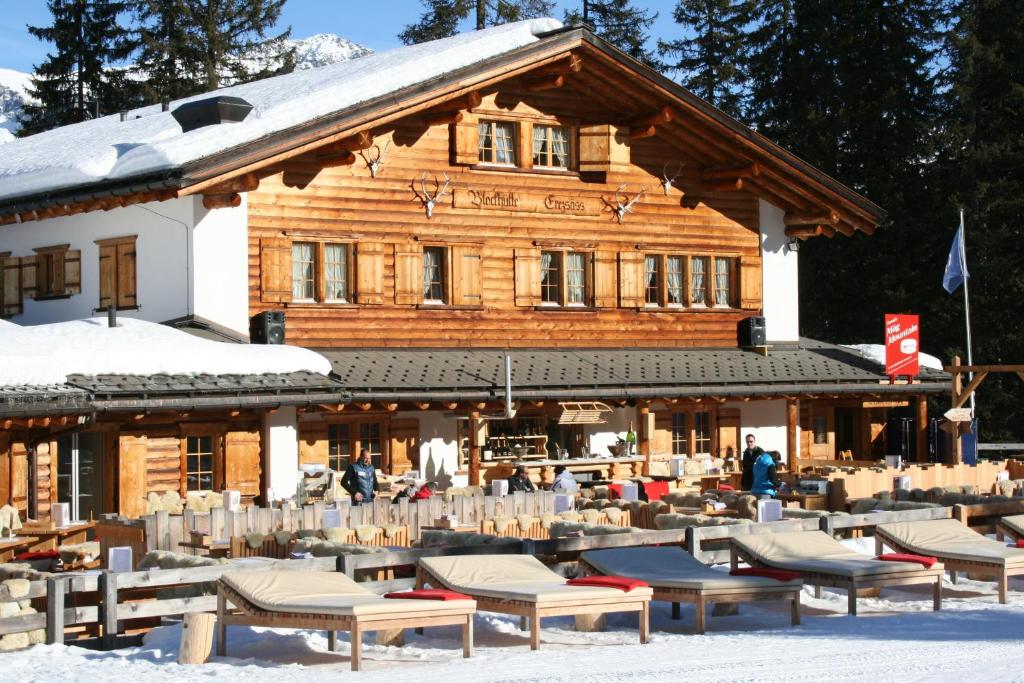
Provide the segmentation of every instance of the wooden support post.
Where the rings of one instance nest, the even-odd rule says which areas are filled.
[[[469,416],[470,443],[469,454],[469,464],[468,483],[472,486],[480,486],[480,473],[481,451],[479,434],[480,430],[480,411],[474,409]]]
[[[915,458],[916,462],[923,463],[927,461],[928,409],[926,396],[915,396],[916,420],[916,441]]]
[[[227,602],[224,594],[218,591],[217,602],[216,639],[217,644],[216,649],[217,656],[221,657],[226,656],[227,632],[227,628],[224,617],[227,613]]]
[[[956,408],[958,398],[962,391],[962,376],[960,372],[952,372],[951,392],[952,396],[951,405]],[[962,464],[962,447],[959,429],[953,435],[952,465],[958,465]],[[960,365],[960,356],[954,356],[952,360],[953,369]]]
[[[579,632],[602,632],[606,630],[606,616],[603,614],[581,614],[575,615],[575,630]]]
[[[381,629],[376,632],[375,639],[377,645],[401,647],[405,645],[405,629]]]
[[[100,624],[102,629],[101,646],[103,650],[111,650],[115,647],[118,630],[118,622],[117,615],[118,607],[117,576],[116,572],[104,571],[99,577],[100,606],[99,610]]]
[[[65,577],[50,577],[46,579],[47,591],[47,599],[46,644],[64,644],[64,614],[65,592],[67,584]]]
[[[787,455],[788,466],[791,471],[798,471],[797,462],[799,458],[797,432],[799,411],[797,398],[787,399],[787,422],[786,433]]]
[[[209,659],[212,647],[216,620],[215,615],[207,613],[189,613],[184,615],[178,659],[178,664],[205,664]]]
[[[638,406],[638,438],[639,454],[644,457],[643,468],[642,472],[644,476],[650,476],[651,454],[651,432],[649,424],[651,413],[649,404],[645,403]]]

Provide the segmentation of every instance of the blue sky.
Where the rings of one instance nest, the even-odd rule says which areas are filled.
[[[415,22],[421,12],[420,0],[288,0],[282,16],[282,25],[291,25],[294,37],[301,39],[320,32],[335,33],[378,51],[400,46],[396,36],[406,24]],[[25,29],[26,25],[46,26],[50,18],[44,0],[0,0],[0,68],[28,71],[43,60],[50,46],[32,37]],[[653,31],[655,35],[675,37],[679,32],[671,19],[671,9],[675,3],[670,0],[641,0],[635,5],[658,11],[659,17]],[[560,19],[565,8],[578,8],[582,3],[578,0],[559,0],[555,16]]]

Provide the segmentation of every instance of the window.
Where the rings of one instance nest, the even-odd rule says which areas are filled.
[[[359,424],[359,446],[360,450],[365,449],[370,453],[372,462],[375,468],[380,468],[383,451],[381,433],[382,431],[380,422],[369,422]]]
[[[72,520],[96,519],[103,511],[103,473],[105,434],[98,432],[83,432],[63,435],[57,439],[57,502],[69,503]]]
[[[710,422],[710,414],[707,412],[693,412],[694,424],[694,451],[695,455],[710,455],[712,450],[712,446]]]
[[[561,253],[546,251],[541,253],[541,300],[543,304],[561,305]]]
[[[295,242],[292,246],[292,292],[293,300],[303,300],[312,301],[315,297],[315,244],[309,243]]]
[[[731,304],[731,265],[732,259],[724,257],[714,257],[714,263],[715,267],[713,288],[714,286],[714,305],[720,307],[729,307]]]
[[[568,169],[570,156],[569,149],[569,136],[566,128],[557,126],[533,125],[533,166],[560,169]]]
[[[188,436],[186,440],[186,459],[185,466],[186,492],[201,491],[214,491],[214,438],[210,436]]]
[[[481,121],[478,126],[479,161],[486,163],[514,165],[516,161],[514,150],[515,146],[516,130],[515,124],[510,122],[486,121]]]
[[[683,283],[684,271],[684,257],[678,256],[668,256],[666,260],[667,265],[666,272],[666,303],[670,306],[684,306],[684,287]]]
[[[69,245],[65,244],[59,246],[40,248],[35,249],[36,255],[36,298],[56,297],[65,295],[65,268],[64,264]]]
[[[298,302],[347,302],[350,298],[350,245],[342,243],[302,242],[291,242],[292,300]]]
[[[445,263],[446,249],[442,247],[423,247],[423,299],[425,303],[446,303],[445,281]]]
[[[351,451],[350,432],[348,424],[330,424],[328,427],[328,466],[333,470],[341,472],[348,468],[351,458]]]
[[[696,306],[706,306],[708,301],[707,296],[707,282],[706,280],[708,257],[690,257],[690,270],[691,274],[690,283],[691,297],[690,304]]]
[[[827,417],[823,415],[815,415],[812,419],[813,443],[817,445],[827,444],[828,442]]]
[[[586,255],[579,252],[566,252],[566,256],[567,296],[567,305],[586,305],[587,299]]]
[[[661,283],[660,270],[661,258],[656,255],[647,255],[645,258],[645,274],[644,278],[645,286],[645,304],[651,306],[658,306],[661,301]]]
[[[672,414],[671,432],[672,438],[672,453],[676,455],[688,455],[688,431],[686,421],[687,413],[678,412]]]
[[[104,310],[114,305],[119,311],[138,308],[136,285],[136,244],[137,236],[122,237],[95,241],[99,248],[100,295],[98,309]]]

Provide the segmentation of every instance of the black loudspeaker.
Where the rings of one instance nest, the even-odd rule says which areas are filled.
[[[250,323],[250,343],[255,344],[285,344],[285,312],[278,310],[273,311],[264,311],[252,317]]]
[[[741,320],[739,326],[739,342],[741,347],[765,346],[767,344],[766,337],[766,326],[765,317],[755,316]]]

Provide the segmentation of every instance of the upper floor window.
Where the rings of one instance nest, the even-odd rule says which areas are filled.
[[[445,288],[446,279],[445,274],[446,269],[445,265],[447,249],[443,247],[424,247],[423,252],[423,302],[428,303],[445,303],[447,299]]]
[[[65,258],[68,251],[69,245],[62,245],[35,249],[36,271],[36,298],[56,297],[65,295]]]
[[[684,306],[684,257],[678,256],[668,256],[666,259],[666,302],[668,306]]]
[[[708,257],[690,257],[690,287],[691,295],[690,304],[696,306],[706,306],[708,301],[707,292],[707,271]]]
[[[341,243],[303,242],[293,242],[291,246],[292,286],[292,300],[311,302],[313,301],[344,302],[350,299],[350,245]]]
[[[292,295],[294,300],[315,300],[315,243],[294,242],[292,246]]]
[[[586,254],[579,252],[565,252],[566,274],[566,305],[585,305],[589,300],[587,281]]]
[[[547,304],[561,304],[561,252],[544,251],[541,255],[541,302]]]
[[[478,138],[479,158],[481,162],[488,163],[512,165],[516,164],[515,151],[516,126],[513,122],[490,121],[480,121],[478,127]]]
[[[650,307],[681,307],[689,305],[695,307],[731,307],[736,305],[736,285],[737,261],[736,257],[647,254],[644,259],[644,303]]]
[[[541,256],[541,304],[567,306],[589,306],[593,298],[592,269],[590,254],[584,252],[564,251],[542,251]]]
[[[538,167],[543,167],[559,169],[568,169],[570,156],[569,137],[567,129],[559,126],[535,125],[533,127],[533,166]]]
[[[136,285],[136,236],[125,237],[95,241],[99,248],[100,293],[98,309],[104,310],[113,304],[118,310],[138,308]]]
[[[645,305],[658,306],[661,302],[661,258],[657,255],[646,255],[644,263],[645,269],[644,281],[645,285]]]
[[[714,260],[713,302],[715,306],[724,307],[729,307],[732,303],[732,265],[733,259],[725,257],[715,257]]]

